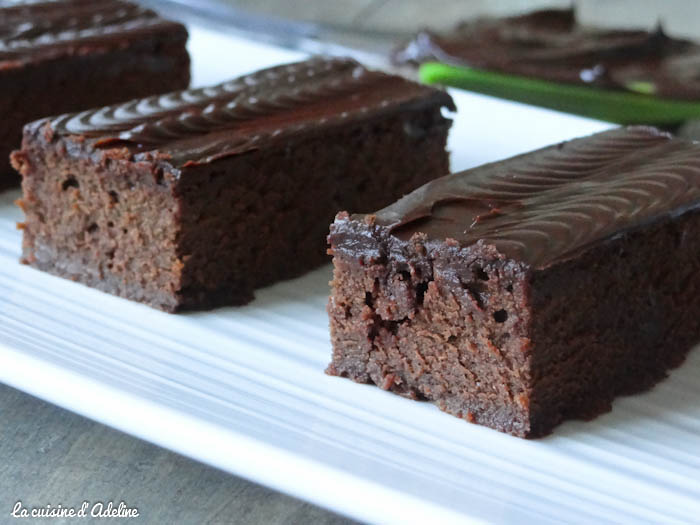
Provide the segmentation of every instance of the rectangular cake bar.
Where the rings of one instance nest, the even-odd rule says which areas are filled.
[[[455,416],[522,437],[544,436],[566,418],[591,418],[610,409],[613,398],[649,388],[682,362],[689,348],[700,341],[700,144],[675,138],[651,128],[638,127],[605,132],[435,180],[370,216],[338,214],[329,238],[334,259],[334,275],[329,310],[334,354],[327,373],[377,385],[400,395],[429,400]]]
[[[187,31],[182,24],[165,20],[152,11],[121,0],[65,0],[0,2],[0,116],[3,124],[0,130],[0,189],[20,182],[8,161],[10,152],[20,145],[23,124],[42,117],[123,101],[138,97],[186,88],[189,83],[189,57],[186,49]]]
[[[326,227],[338,210],[370,211],[387,204],[424,183],[450,171],[445,146],[450,120],[443,116],[443,108],[456,109],[447,93],[365,68],[353,60],[316,58],[307,61],[268,69],[215,86],[172,93],[93,110],[40,120],[25,127],[22,149],[13,154],[13,163],[23,176],[23,261],[33,267],[168,311],[250,302],[255,288],[298,275],[326,262]]]

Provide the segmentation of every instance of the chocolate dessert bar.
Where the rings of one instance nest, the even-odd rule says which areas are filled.
[[[443,109],[455,109],[448,93],[366,68],[351,60],[317,58],[304,62],[268,69],[215,86],[156,96],[109,107],[40,120],[25,127],[22,150],[13,154],[13,163],[22,175],[24,220],[23,261],[35,267],[167,311],[248,303],[254,289],[307,271],[327,261],[325,240],[328,224],[339,209],[369,211],[385,205],[422,184],[449,171],[445,146],[450,120],[443,116]]]
[[[189,58],[186,49],[187,32],[183,25],[162,19],[151,11],[121,0],[53,0],[53,1],[0,2],[0,114],[3,124],[0,134],[0,187],[7,187],[19,181],[8,160],[10,152],[20,145],[23,124],[41,117],[103,105],[187,87],[189,83]]]
[[[440,35],[425,31],[420,33],[411,41],[394,52],[393,60],[401,64],[433,61],[552,81],[653,95],[667,99],[700,100],[700,45],[688,40],[672,38],[665,34],[659,25],[654,31],[587,27],[578,24],[573,9],[548,9],[506,18],[482,18],[462,23],[451,33]]]
[[[338,214],[328,237],[334,257],[334,277],[329,305],[333,353],[327,372],[377,386],[408,397],[432,401],[447,413],[521,437],[544,436],[566,418],[590,418],[610,409],[613,398],[651,387],[682,361],[691,347],[700,341],[700,144],[675,138],[651,128],[639,127],[609,131],[564,143],[432,181],[384,209],[369,215]]]

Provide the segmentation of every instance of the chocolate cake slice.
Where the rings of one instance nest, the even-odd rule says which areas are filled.
[[[653,95],[666,99],[700,100],[700,61],[700,44],[689,40],[669,37],[659,25],[652,30],[589,27],[579,23],[573,8],[563,9],[544,9],[510,17],[484,17],[460,23],[452,32],[442,35],[424,31],[415,36],[411,41],[395,50],[391,59],[398,64],[414,64],[432,61],[556,82]]]
[[[566,418],[589,418],[610,409],[614,397],[647,389],[663,378],[669,368],[679,365],[693,344],[700,342],[700,144],[675,138],[651,128],[637,127],[605,132],[435,180],[373,215],[338,214],[329,236],[335,269],[329,308],[333,354],[327,373],[369,383],[405,396],[433,401],[442,409],[463,419],[522,437],[544,436]]]
[[[23,124],[41,117],[123,101],[138,97],[186,88],[189,83],[189,57],[186,49],[187,31],[183,25],[160,18],[155,12],[121,0],[65,0],[0,2],[0,117],[3,123],[0,133],[0,188],[20,183],[8,160],[11,151],[20,145]]]
[[[449,94],[398,77],[368,70],[352,60],[315,58],[304,62],[272,68],[216,86],[172,93],[89,111],[40,120],[25,127],[22,150],[13,154],[13,163],[23,176],[23,261],[35,267],[167,311],[247,303],[256,288],[303,273],[327,261],[325,240],[328,224],[339,209],[369,211],[385,205],[422,184],[449,171],[445,144],[450,121],[441,114],[444,108],[455,109]]]

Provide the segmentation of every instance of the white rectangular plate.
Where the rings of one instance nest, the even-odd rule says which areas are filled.
[[[500,522],[507,523],[588,522],[691,522],[700,517],[700,355],[696,350],[684,365],[649,393],[617,400],[612,412],[591,422],[568,422],[547,439],[524,441],[448,416],[429,404],[409,401],[373,387],[323,375],[331,353],[325,312],[330,266],[300,278],[261,290],[250,306],[171,316],[19,265],[20,237],[14,223],[22,217],[12,203],[18,192],[0,195],[0,381],[101,422],[202,461],[354,517],[377,522]],[[459,109],[450,139],[454,169],[461,169],[606,128],[606,124],[476,95],[454,92]],[[196,86],[216,82],[256,69],[300,58],[298,54],[191,26],[191,49]]]

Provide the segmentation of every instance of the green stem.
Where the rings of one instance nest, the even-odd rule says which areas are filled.
[[[420,69],[420,77],[422,81],[431,84],[443,84],[498,97],[621,124],[675,124],[691,118],[700,117],[700,102],[663,99],[648,95],[558,83],[524,77],[491,72],[464,67],[451,66],[443,63],[430,62],[422,65]]]

